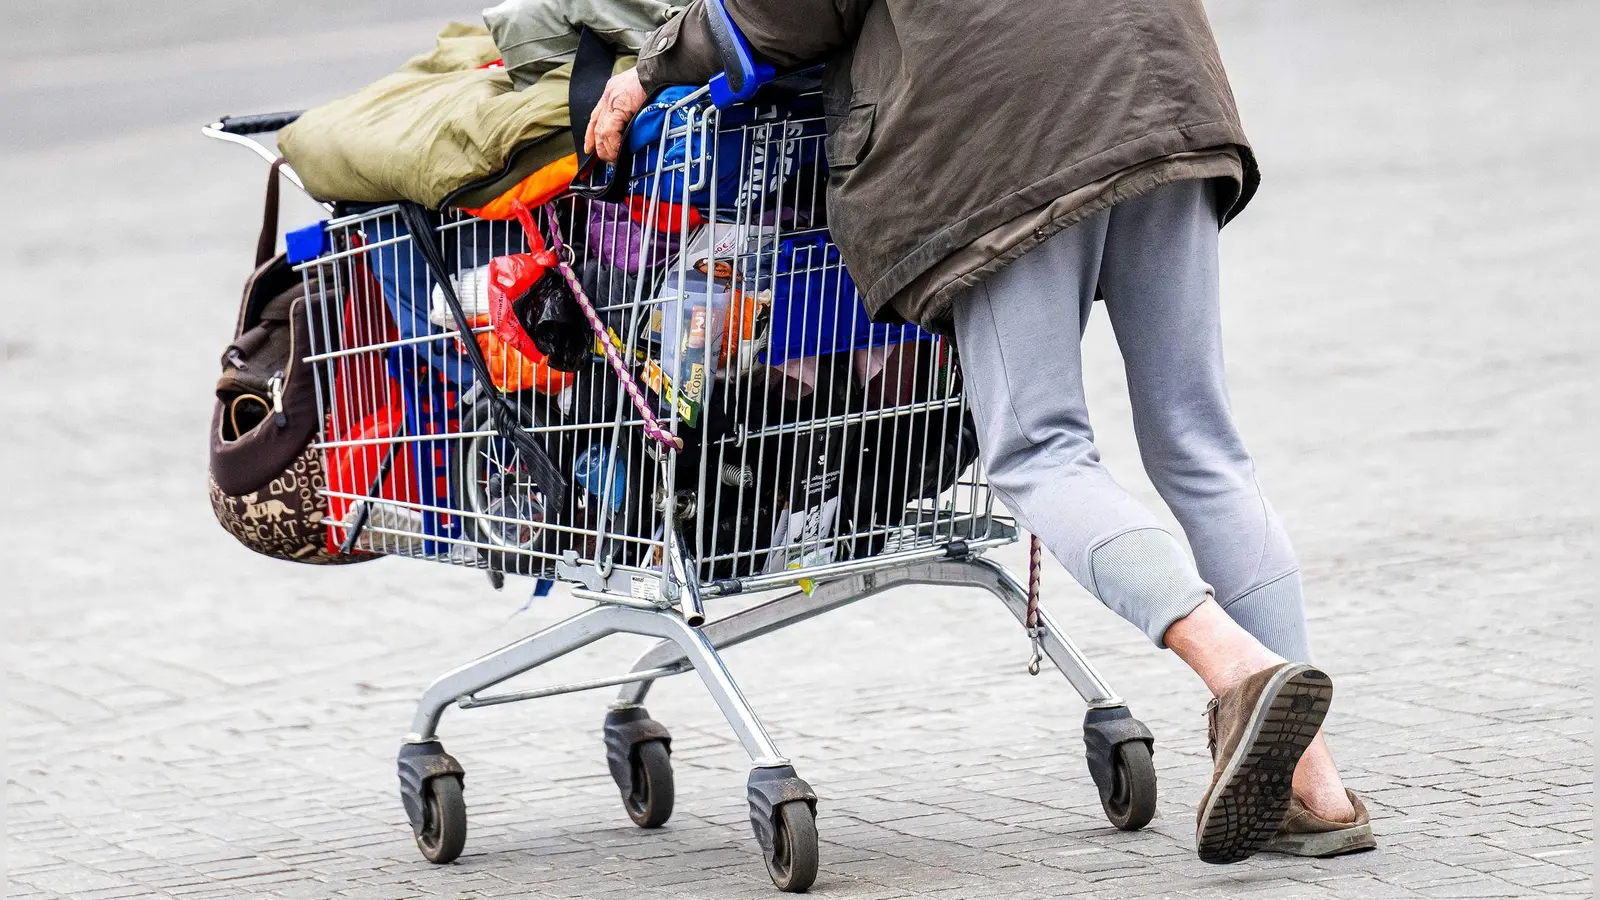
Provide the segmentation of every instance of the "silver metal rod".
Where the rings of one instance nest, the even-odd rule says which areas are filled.
[[[706,624],[701,630],[719,651],[896,587],[918,584],[982,588],[996,595],[1021,622],[1026,616],[1027,592],[1002,566],[987,560],[971,558],[907,564],[819,584],[810,595],[802,592],[791,593]],[[1045,633],[1041,641],[1046,655],[1090,707],[1100,708],[1120,706],[1125,704],[1048,613],[1041,608],[1040,621]],[[676,664],[681,657],[676,646],[664,643],[651,648],[636,661],[635,670],[641,672]],[[617,706],[641,705],[652,684],[647,679],[626,684],[618,695]]]
[[[688,671],[691,667],[685,660],[682,664],[657,667],[653,669],[620,675],[556,685],[544,688],[482,697],[475,696],[461,698],[456,702],[459,709],[469,709],[498,705],[614,686],[641,680],[665,677]]]
[[[600,604],[617,605],[638,609],[653,610],[659,610],[663,608],[657,603],[617,593],[595,591],[584,588],[575,587],[570,590],[571,595],[575,598]]]
[[[820,430],[854,424],[893,419],[942,410],[952,410],[961,408],[961,400],[936,400],[874,410],[808,419],[803,422],[775,426],[747,432],[744,439],[750,440],[788,435],[804,434]]]
[[[1043,631],[1041,642],[1045,654],[1091,708],[1123,707],[1124,702],[1098,672],[1043,606],[1039,610],[1039,623]],[[1020,623],[1025,623],[1027,612],[1027,589],[1003,566],[988,560],[974,559],[965,563],[974,570],[987,574],[986,581],[981,575],[977,580],[1003,602]]]
[[[500,432],[491,430],[463,430],[442,434],[400,435],[385,437],[358,439],[343,439],[314,442],[311,446],[317,449],[335,449],[343,447],[373,446],[401,443],[456,441],[478,437],[498,437]],[[531,434],[548,435],[569,432],[582,433],[593,428],[578,424],[542,424],[534,427],[525,427],[521,430]],[[631,426],[641,424],[643,420],[621,419],[621,424]]]
[[[462,515],[462,511],[456,508],[405,501],[374,499],[369,495],[342,491],[325,490],[318,492],[323,496],[336,499],[344,499],[373,504],[382,507],[413,512],[430,512],[452,515]],[[487,549],[553,559],[561,558],[556,554],[519,548],[494,545],[480,545]],[[469,514],[481,522],[492,522],[510,525],[526,525],[523,520],[485,512]],[[547,522],[540,522],[538,527],[552,532],[579,535],[587,534],[584,530],[570,526]],[[616,539],[623,541],[630,541],[646,546],[659,546],[658,542],[653,542],[643,538],[620,535]],[[465,539],[433,536],[436,540],[472,543]],[[348,527],[344,522],[328,520],[329,527]]]
[[[804,570],[780,572],[737,579],[742,591],[758,591],[793,585],[802,580],[819,581],[876,570],[891,569],[901,565],[948,558],[950,550],[945,546],[936,546],[917,550],[894,552],[866,558],[825,565],[808,567]],[[994,538],[981,538],[964,541],[972,553],[1014,542],[1016,532],[1008,526],[1003,526],[1010,532]],[[706,588],[706,592],[713,597],[722,592],[714,583]]]
[[[616,631],[615,613],[622,611],[614,607],[597,607],[569,618],[532,635],[523,638],[442,675],[427,688],[414,715],[409,742],[416,743],[434,739],[438,723],[445,709],[462,697],[469,696],[589,644]]]
[[[882,582],[873,575],[862,575],[819,584],[812,593],[796,591],[705,624],[700,629],[719,651],[847,605],[905,582],[891,576]],[[683,652],[674,643],[662,642],[644,653],[634,664],[634,672],[641,674],[660,668],[672,668],[685,659]],[[652,679],[642,677],[627,683],[614,706],[623,707],[642,704],[651,686]]]
[[[688,655],[702,681],[756,766],[782,765],[787,761],[781,754],[748,704],[715,648],[700,630],[691,627],[681,619],[665,614],[656,614],[666,621],[673,622],[680,633],[674,637]]]
[[[671,570],[671,577],[678,587],[677,600],[687,625],[698,627],[705,622],[705,611],[701,596],[698,575],[686,557],[688,552],[681,531],[675,529],[668,541],[667,553]]]
[[[905,524],[864,526],[852,533],[857,537],[903,538],[907,536],[920,546],[910,550],[887,550],[866,558],[831,565],[841,566],[875,560],[878,567],[890,567],[906,562],[909,555],[921,558],[931,552],[937,557],[948,555],[948,546],[957,541],[964,543],[972,554],[1014,541],[1016,533],[1014,526],[978,513],[968,513],[947,517],[936,535],[928,526],[915,527],[915,516],[923,514],[937,516],[939,511],[918,506],[907,509],[907,518],[913,520]],[[792,584],[797,579],[813,581],[835,570],[815,565],[800,573],[775,573],[781,580],[778,585]],[[769,551],[746,549],[708,556],[702,562],[713,562],[752,557]],[[739,583],[739,590],[759,590],[771,583],[766,577],[756,582],[756,575],[726,581]],[[725,592],[721,582],[715,582],[709,589],[713,596]]]
[[[410,338],[377,342],[335,351],[310,354],[303,358],[306,363],[324,362],[330,360],[374,354],[380,351],[397,348],[449,341],[459,338],[460,333],[457,329],[435,331]],[[473,334],[492,332],[493,328],[490,324],[472,329]],[[370,251],[373,247],[368,246],[360,248],[363,252]],[[314,267],[318,263],[312,262],[307,267]]]
[[[218,122],[201,128],[201,132],[206,137],[245,147],[269,163],[277,162],[279,155],[259,142],[248,137],[234,134],[222,130],[222,123]],[[287,179],[296,187],[312,199],[317,200],[306,189],[302,180],[289,164],[285,164],[279,168],[280,174]],[[329,213],[334,209],[333,204],[318,201]]]
[[[709,640],[699,630],[686,624],[675,611],[645,610],[607,604],[582,612],[446,673],[427,688],[414,715],[412,730],[405,740],[413,744],[434,740],[443,711],[461,700],[614,633],[632,633],[670,641],[682,649],[687,662],[691,664],[756,766],[780,765],[785,762]]]

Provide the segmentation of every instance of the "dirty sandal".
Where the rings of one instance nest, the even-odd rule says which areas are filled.
[[[1221,864],[1240,861],[1263,849],[1276,836],[1290,806],[1293,770],[1319,730],[1332,700],[1332,680],[1318,668],[1302,663],[1284,663],[1252,675],[1208,705],[1215,770],[1211,784],[1200,803],[1196,831],[1196,847],[1202,861]]]

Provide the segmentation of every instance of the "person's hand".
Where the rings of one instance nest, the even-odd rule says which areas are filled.
[[[584,141],[585,153],[593,153],[607,163],[615,162],[621,151],[624,132],[630,121],[647,101],[647,96],[635,68],[631,68],[610,78],[602,96],[590,118]]]

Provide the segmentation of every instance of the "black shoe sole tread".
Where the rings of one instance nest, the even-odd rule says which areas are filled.
[[[1295,668],[1281,681],[1275,694],[1265,691],[1252,717],[1255,737],[1241,742],[1234,755],[1236,763],[1226,783],[1218,785],[1210,797],[1208,817],[1198,829],[1197,848],[1200,858],[1207,863],[1223,864],[1241,861],[1262,850],[1274,837],[1286,813],[1291,798],[1293,773],[1299,760],[1316,735],[1332,702],[1332,681],[1324,672],[1308,666]]]

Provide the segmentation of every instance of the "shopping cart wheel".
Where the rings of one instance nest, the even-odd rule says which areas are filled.
[[[668,749],[663,742],[651,740],[638,744],[633,751],[631,789],[623,798],[624,806],[631,819],[641,828],[658,828],[670,818],[675,803],[675,782]]]
[[[507,575],[539,575],[546,564],[532,553],[551,551],[553,535],[543,527],[547,502],[539,486],[523,471],[513,446],[495,434],[495,418],[487,401],[479,401],[464,414],[460,427],[463,432],[478,435],[467,439],[452,454],[450,477],[453,508],[461,511],[462,538],[474,543],[481,566],[487,570],[491,586],[500,591]],[[522,424],[530,428],[542,424],[538,417],[529,412]]]
[[[432,863],[441,864],[452,862],[459,857],[465,846],[467,827],[467,816],[462,790],[462,780],[457,776],[440,776],[429,781],[423,791],[425,821],[423,829],[416,834],[416,842],[424,857]]]
[[[807,891],[815,880],[818,870],[818,840],[815,822],[815,794],[806,782],[797,777],[792,766],[753,768],[749,779],[748,790],[752,829],[761,848],[770,878],[781,891],[798,893]]]
[[[1157,779],[1152,757],[1154,740],[1151,732],[1124,707],[1089,710],[1085,722],[1085,738],[1088,766],[1099,791],[1103,809],[1110,823],[1118,829],[1132,831],[1140,829],[1150,822],[1156,811]]]
[[[656,828],[666,823],[672,814],[675,800],[675,781],[670,759],[671,736],[661,724],[652,719],[642,706],[609,711],[603,730],[608,766],[621,794],[625,810],[637,826],[644,828]]]
[[[456,760],[445,752],[437,741],[403,744],[397,760],[401,797],[419,849],[430,862],[442,864],[455,860],[464,849],[467,827],[466,809],[463,797],[464,770]]]
[[[802,801],[793,801],[779,806],[774,819],[774,847],[763,854],[770,879],[781,891],[800,893],[807,891],[814,882],[818,872],[818,840],[814,813],[808,804]]]

